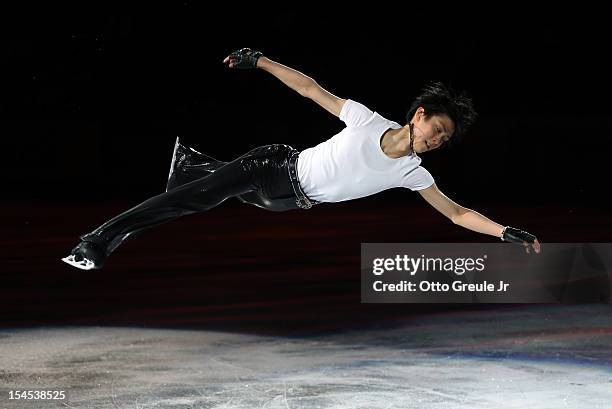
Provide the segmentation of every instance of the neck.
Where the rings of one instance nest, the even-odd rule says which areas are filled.
[[[384,135],[381,141],[381,148],[386,155],[392,158],[397,158],[409,155],[413,152],[410,147],[410,130],[406,127],[398,129],[391,129]]]

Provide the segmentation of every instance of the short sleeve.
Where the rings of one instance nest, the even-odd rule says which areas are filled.
[[[346,123],[347,126],[351,127],[355,127],[360,126],[364,124],[370,120],[375,113],[362,104],[349,99],[347,99],[342,108],[340,113],[339,118]]]
[[[435,181],[433,177],[428,170],[421,166],[419,166],[405,176],[403,186],[408,188],[413,191],[417,191],[425,189],[433,185]]]

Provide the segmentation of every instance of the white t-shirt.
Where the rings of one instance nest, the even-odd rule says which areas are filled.
[[[300,152],[298,160],[298,178],[305,194],[311,199],[322,202],[339,202],[368,196],[390,188],[405,187],[414,191],[425,189],[433,184],[434,180],[430,173],[420,165],[422,159],[415,155],[408,155],[395,159],[388,157],[380,146],[380,138],[388,128],[397,129],[402,128],[398,123],[388,120],[359,103],[348,99],[341,109],[339,117],[348,126],[331,138],[313,147]]]

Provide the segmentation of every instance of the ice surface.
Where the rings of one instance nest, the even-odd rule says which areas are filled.
[[[9,329],[0,332],[0,408],[268,408],[471,408],[612,408],[612,307],[605,305],[577,306],[523,306],[498,311],[462,312],[420,316],[391,326],[309,337],[289,338],[206,331],[103,327]],[[62,389],[67,391],[69,400],[62,402],[8,401],[8,391],[16,389]]]

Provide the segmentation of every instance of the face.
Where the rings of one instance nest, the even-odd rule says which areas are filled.
[[[450,139],[454,132],[454,124],[448,115],[444,114],[426,115],[423,107],[419,107],[415,113],[411,121],[414,125],[414,150],[418,153],[423,153],[435,149],[439,147]]]

